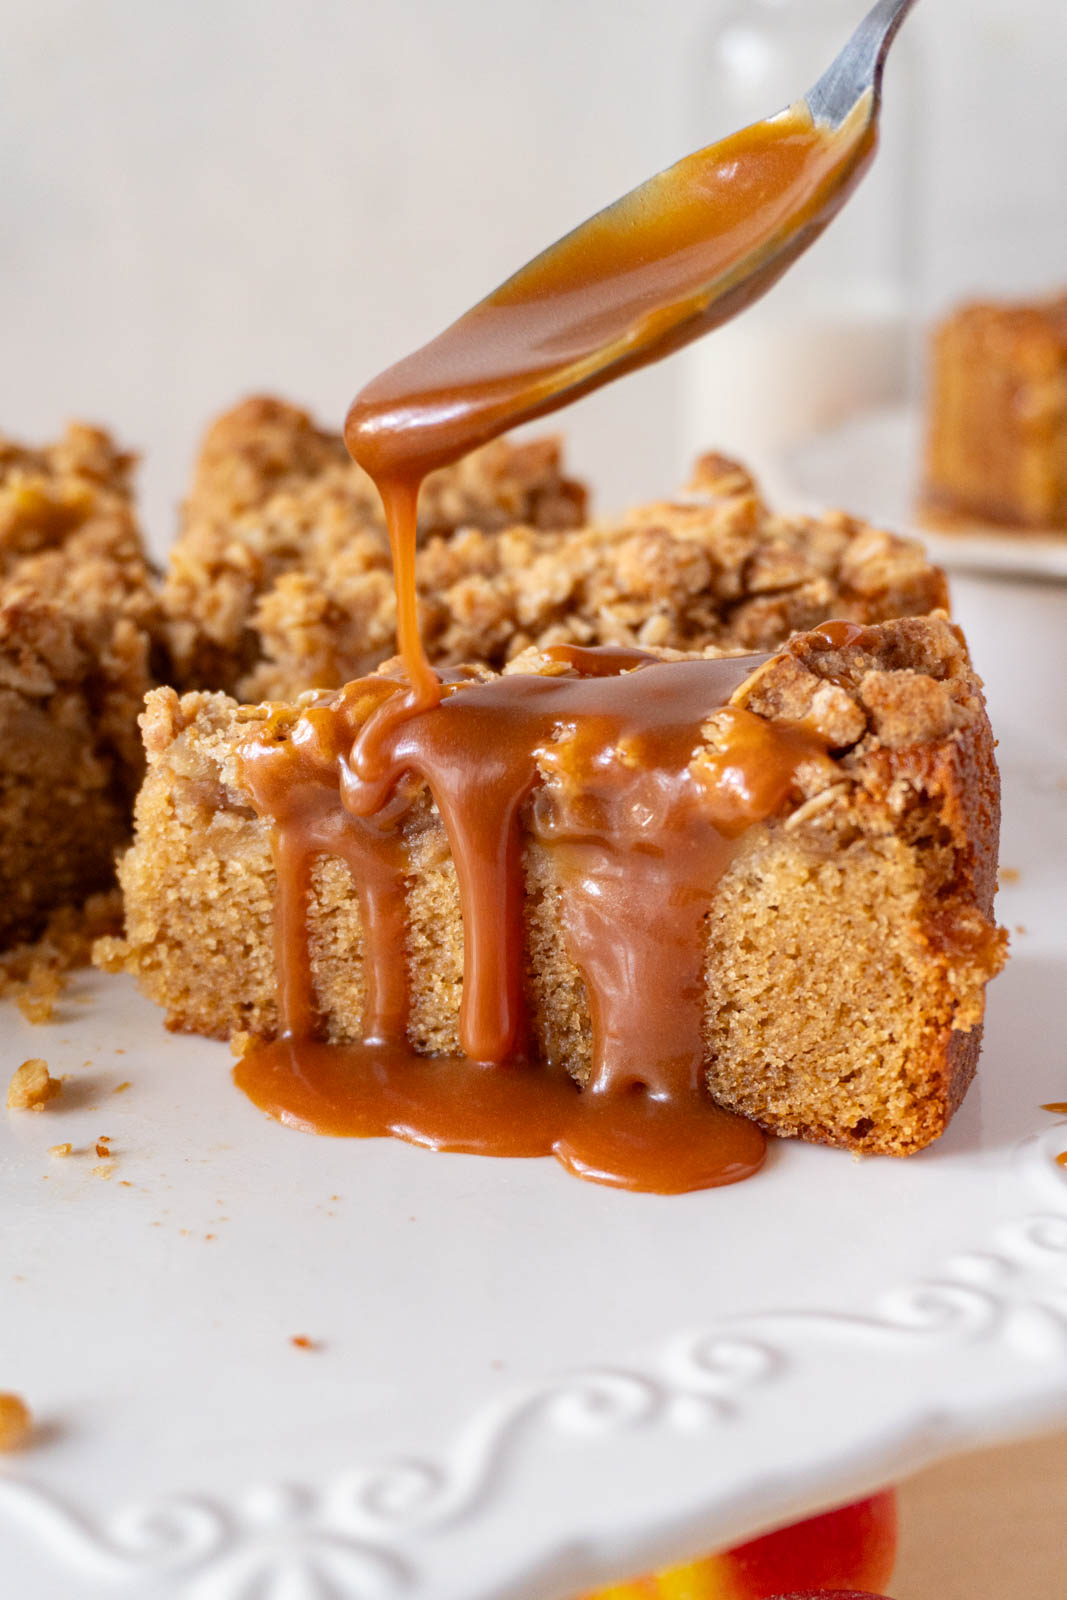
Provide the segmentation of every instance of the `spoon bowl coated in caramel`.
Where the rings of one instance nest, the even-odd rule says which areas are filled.
[[[628,371],[660,358],[736,314],[769,287],[835,216],[874,151],[874,118],[869,94],[840,129],[817,124],[805,102],[683,159],[588,220],[535,258],[439,336],[364,387],[349,411],[345,436],[351,453],[378,482],[428,473],[520,422],[535,418]]]

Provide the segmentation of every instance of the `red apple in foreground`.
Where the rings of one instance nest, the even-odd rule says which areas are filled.
[[[708,1558],[604,1590],[585,1600],[832,1600],[876,1600],[891,1576],[896,1550],[897,1516],[895,1492],[887,1491],[782,1528]]]

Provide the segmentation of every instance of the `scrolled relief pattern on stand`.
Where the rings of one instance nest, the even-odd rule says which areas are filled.
[[[442,1456],[397,1460],[342,1473],[318,1490],[280,1484],[251,1489],[228,1504],[189,1495],[129,1509],[98,1523],[53,1492],[9,1472],[0,1477],[0,1513],[17,1532],[101,1590],[138,1594],[143,1584],[195,1600],[335,1600],[386,1600],[394,1594],[419,1594],[432,1540],[485,1512],[506,1489],[508,1469],[522,1447],[546,1431],[575,1445],[655,1427],[689,1432],[732,1422],[756,1390],[802,1377],[817,1355],[842,1346],[911,1352],[994,1339],[1024,1360],[1062,1359],[1067,1347],[1067,1172],[1054,1159],[1066,1140],[1063,1126],[1026,1141],[1018,1151],[1026,1181],[1037,1184],[1049,1205],[998,1225],[988,1247],[955,1254],[938,1277],[886,1295],[871,1313],[782,1309],[745,1317],[735,1325],[677,1336],[663,1346],[648,1370],[593,1369],[519,1389],[477,1412]]]

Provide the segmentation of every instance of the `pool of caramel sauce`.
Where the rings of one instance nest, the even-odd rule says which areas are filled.
[[[415,578],[416,507],[422,477],[506,429],[672,349],[738,310],[767,287],[839,207],[872,149],[873,133],[862,115],[836,133],[816,127],[802,106],[687,158],[553,246],[430,344],[375,380],[354,401],[345,427],[349,451],[377,482],[387,514],[396,581],[402,674],[361,680],[308,706],[286,736],[253,730],[240,752],[244,784],[259,815],[270,821],[276,874],[276,944],[281,1036],[240,1060],[234,1078],[255,1103],[280,1120],[324,1134],[398,1137],[437,1149],[512,1156],[554,1155],[573,1174],[619,1187],[667,1194],[735,1182],[759,1169],[766,1144],[758,1127],[714,1105],[704,1085],[705,925],[716,887],[744,831],[783,805],[799,764],[826,749],[808,729],[769,722],[728,702],[766,656],[663,662],[638,650],[552,648],[549,675],[436,674],[418,636]],[[458,1058],[421,1057],[409,1039],[405,818],[424,789],[434,797],[455,864],[465,937]],[[584,982],[592,1035],[592,1068],[581,1088],[559,1062],[540,1060],[524,985],[524,838],[551,859],[565,949]],[[366,996],[360,1043],[341,1046],[322,1041],[309,952],[308,910],[312,865],[325,853],[348,864],[362,915]]]

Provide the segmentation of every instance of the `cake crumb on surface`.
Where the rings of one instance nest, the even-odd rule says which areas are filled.
[[[1000,883],[1012,885],[1019,883],[1021,879],[1021,873],[1019,869],[1005,866],[1000,866],[998,875]]]
[[[113,1091],[116,1095],[124,1092],[132,1086],[130,1080],[126,1080],[117,1085]]]
[[[110,1179],[113,1175],[116,1165],[115,1160],[107,1160],[101,1162],[92,1168],[92,1175],[106,1180]]]
[[[295,1335],[291,1336],[290,1343],[298,1349],[311,1351],[320,1348],[320,1343],[306,1335]]]
[[[62,1086],[59,1080],[51,1077],[46,1060],[40,1058],[30,1058],[22,1063],[16,1070],[9,1085],[7,1097],[7,1109],[40,1111],[53,1098],[62,1092]]]
[[[92,947],[97,939],[118,933],[122,926],[122,895],[117,889],[91,895],[82,906],[65,905],[52,912],[40,938],[33,942],[20,944],[0,955],[0,998],[12,998],[30,1023],[41,1024],[51,1020],[57,999],[63,990],[70,972],[90,964]]]
[[[63,1158],[70,1157],[73,1153],[73,1146],[69,1141],[50,1147],[48,1152],[50,1156],[57,1158]]]
[[[28,1441],[32,1428],[32,1420],[29,1408],[20,1396],[11,1392],[0,1392],[0,1451],[13,1451],[19,1449]]]

